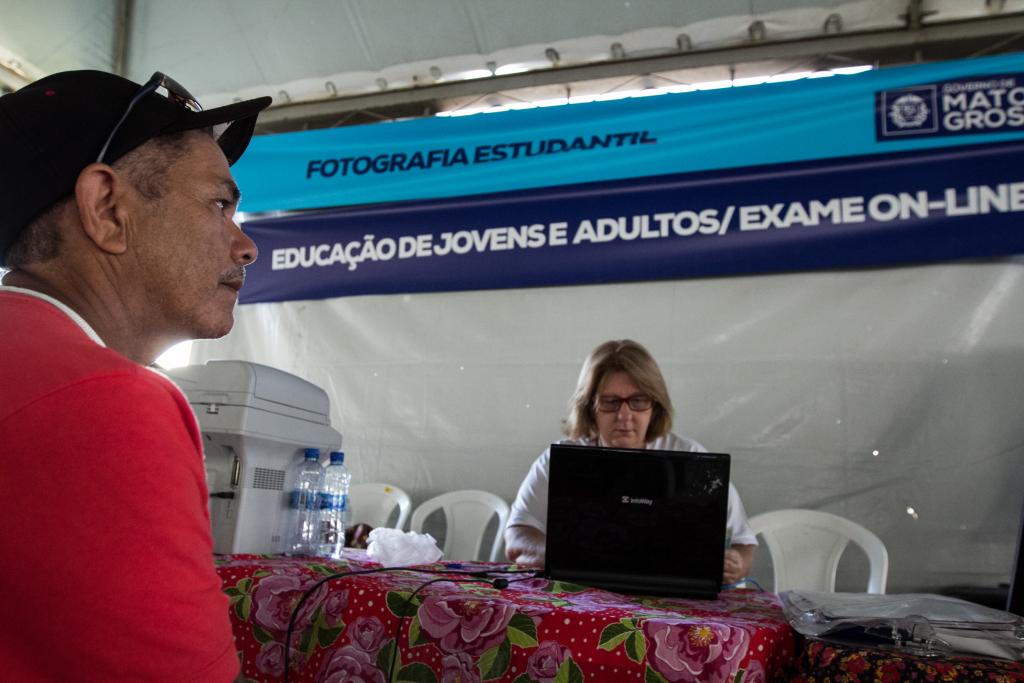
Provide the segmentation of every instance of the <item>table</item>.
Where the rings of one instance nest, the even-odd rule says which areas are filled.
[[[395,657],[394,680],[437,683],[494,681],[514,683],[571,683],[636,680],[646,683],[704,682],[757,683],[785,677],[795,653],[794,633],[785,621],[776,595],[745,590],[726,591],[713,601],[629,596],[518,574],[498,574],[511,582],[502,590],[459,574],[443,572],[507,569],[508,565],[485,563],[442,563],[409,570],[332,579],[315,590],[300,611],[291,643],[292,681],[368,681],[384,683],[391,659]],[[244,675],[259,682],[282,680],[287,622],[301,595],[319,579],[336,572],[380,568],[361,551],[347,550],[343,562],[265,555],[230,555],[217,558],[217,569],[230,602],[231,617]],[[421,584],[441,576],[452,580],[427,586],[407,600]]]
[[[996,659],[964,656],[938,657],[919,656],[908,653],[827,641],[808,637],[798,647],[796,662],[796,673],[790,683],[823,683],[827,681],[897,683],[901,681],[973,681],[991,683],[1010,683],[1024,680],[1024,663]]]

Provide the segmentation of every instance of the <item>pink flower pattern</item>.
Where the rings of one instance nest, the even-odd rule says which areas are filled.
[[[349,590],[337,590],[329,595],[324,603],[324,613],[325,623],[331,628],[335,628],[343,622],[343,612],[348,603]]]
[[[284,647],[282,643],[275,641],[271,641],[263,644],[256,661],[256,667],[260,672],[276,676],[282,676],[284,669]]]
[[[306,590],[314,584],[315,580],[304,574],[280,573],[265,577],[257,584],[253,592],[253,621],[265,629],[281,636],[286,632],[292,612],[298,604]],[[295,622],[293,633],[300,633],[309,626],[312,616],[323,601],[328,591],[326,584],[317,588],[309,598],[304,602]]]
[[[561,665],[570,654],[568,649],[562,646],[558,642],[549,640],[540,643],[538,647],[531,655],[527,664],[527,673],[531,678],[539,683],[550,683],[554,680]]]
[[[348,627],[348,632],[353,645],[369,653],[376,654],[384,638],[384,627],[381,621],[376,617],[361,616],[355,619]]]
[[[333,580],[314,590],[299,611],[290,650],[291,678],[295,683],[384,683],[389,678],[377,664],[398,646],[395,661],[404,680],[434,680],[440,683],[480,683],[485,674],[494,683],[521,681],[553,683],[560,670],[585,683],[643,679],[655,674],[670,683],[729,681],[743,668],[745,683],[778,680],[794,657],[794,640],[775,596],[744,591],[724,591],[718,600],[706,601],[624,596],[536,579],[514,582],[502,591],[458,579],[422,590],[411,603],[413,609],[400,618],[411,593],[436,576],[413,569]],[[230,614],[245,678],[279,682],[284,672],[284,630],[302,595],[329,572],[344,570],[307,558],[228,556],[216,561],[231,604]],[[347,557],[348,570],[375,568],[375,564]]]
[[[745,674],[743,679],[743,683],[766,683],[767,680],[765,670],[762,664],[755,660],[751,660],[748,664],[746,668]]]
[[[346,646],[334,652],[324,660],[316,679],[317,683],[385,683],[384,674],[366,652],[351,646]]]
[[[473,658],[465,652],[461,652],[445,656],[442,660],[442,670],[441,683],[480,683],[480,676]]]
[[[515,608],[507,603],[475,597],[464,597],[444,598],[430,595],[424,600],[417,612],[423,632],[438,643],[439,648],[446,653],[466,652],[472,655],[479,655],[504,641],[507,626],[515,612]]]
[[[643,630],[648,642],[648,663],[670,683],[719,683],[729,680],[737,665],[745,653],[749,642],[749,635],[745,629],[728,624],[705,621],[694,622],[675,619],[649,619],[643,623]]]

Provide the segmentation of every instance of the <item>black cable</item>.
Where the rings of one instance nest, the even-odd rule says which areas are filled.
[[[305,590],[292,611],[286,632],[284,660],[284,683],[289,683],[291,640],[297,616],[301,608],[314,591],[325,583],[334,579],[373,573],[403,571],[421,573],[466,575],[469,579],[435,579],[422,584],[410,595],[402,609],[403,615],[415,594],[431,583],[442,581],[473,581],[474,577],[478,581],[488,583],[499,589],[507,587],[509,580],[501,578],[490,579],[489,574],[532,574],[526,579],[537,577],[537,570],[503,570],[499,569],[481,570],[463,570],[459,568],[432,569],[405,567],[380,567],[374,569],[340,572],[324,577]],[[391,667],[394,663],[394,654],[397,654],[398,640],[396,635],[395,647]],[[405,616],[400,615],[398,627],[400,631]]]
[[[735,588],[745,587],[745,584],[752,584],[757,587],[759,592],[765,592],[764,588],[754,579],[750,577],[745,577],[735,582],[722,585],[722,590],[734,589]]]
[[[750,583],[757,587],[759,592],[765,592],[765,590],[754,578],[747,577],[740,582],[742,583]]]
[[[362,569],[358,571],[341,571],[328,575],[305,590],[299,600],[292,609],[292,614],[288,619],[288,629],[285,633],[285,683],[287,683],[291,673],[292,657],[292,633],[295,629],[295,618],[299,615],[299,611],[315,590],[330,581],[344,577],[354,577],[359,574],[366,573],[376,573],[380,571],[393,571],[401,567],[379,567],[375,569]]]

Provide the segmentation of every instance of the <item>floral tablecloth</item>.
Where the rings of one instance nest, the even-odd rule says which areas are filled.
[[[945,657],[928,657],[899,652],[824,641],[814,638],[805,638],[800,646],[796,664],[797,675],[792,679],[792,683],[860,682],[897,683],[904,681],[939,682],[955,682],[964,681],[994,683],[1024,682],[1024,663],[993,659],[963,656]]]
[[[794,655],[794,634],[783,617],[777,598],[772,594],[741,590],[723,592],[716,601],[629,596],[517,574],[498,574],[511,582],[502,590],[458,574],[443,574],[453,580],[430,585],[411,596],[422,584],[443,575],[412,570],[335,578],[315,590],[300,609],[292,639],[290,680],[323,682],[360,681],[383,683],[387,680],[440,683],[495,681],[514,683],[575,683],[609,681],[758,683],[786,677]],[[218,557],[218,571],[230,601],[231,617],[244,676],[253,681],[282,681],[285,656],[284,645],[289,617],[305,590],[331,573],[375,568],[362,551],[349,551],[344,562],[274,556],[238,555]],[[508,568],[504,565],[481,563],[444,563],[421,568],[436,571],[475,571]]]

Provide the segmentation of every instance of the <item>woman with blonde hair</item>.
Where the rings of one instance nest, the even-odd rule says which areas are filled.
[[[565,422],[566,443],[626,448],[703,452],[708,450],[695,440],[672,433],[673,408],[663,376],[654,359],[643,346],[633,340],[612,340],[599,345],[584,362]],[[505,541],[509,560],[520,564],[542,566],[544,558],[550,449],[546,449],[536,460],[521,485],[505,531]],[[735,487],[729,484],[727,529],[732,543],[725,552],[723,578],[726,584],[735,583],[748,575],[757,542]]]

